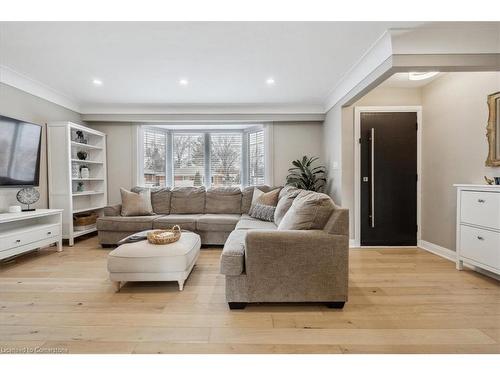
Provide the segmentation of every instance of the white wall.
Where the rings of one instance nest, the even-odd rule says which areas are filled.
[[[2,83],[0,83],[0,114],[6,116],[38,124],[43,126],[42,136],[40,168],[40,185],[38,189],[40,192],[40,200],[33,206],[36,208],[48,208],[47,171],[46,144],[46,123],[52,121],[66,121],[81,122],[81,116],[77,113],[32,95]],[[16,198],[16,194],[19,188],[0,188],[0,211],[4,211],[10,205],[18,205]]]
[[[136,144],[135,129],[135,123],[99,123],[95,122],[88,125],[107,134],[108,174],[108,199],[110,204],[120,203],[121,199],[119,191],[120,187],[130,188],[134,185],[136,165],[135,151]],[[313,155],[321,157],[319,162],[323,163],[322,140],[322,122],[294,123],[273,123],[273,130],[274,156],[273,165],[274,178],[272,182],[276,185],[283,185],[292,160],[296,159],[305,155]]]
[[[422,207],[422,239],[448,249],[455,250],[456,191],[452,184],[459,183],[485,184],[483,176],[500,176],[500,168],[484,167],[488,149],[486,135],[486,126],[488,118],[487,95],[500,91],[500,72],[470,72],[468,73],[449,73],[425,86],[422,91],[423,113]]]

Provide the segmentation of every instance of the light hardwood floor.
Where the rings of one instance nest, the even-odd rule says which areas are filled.
[[[453,263],[419,249],[383,249],[351,250],[350,259],[349,301],[343,310],[332,310],[320,305],[309,304],[285,305],[249,305],[244,311],[229,311],[224,299],[224,277],[218,273],[220,248],[203,249],[200,258],[183,291],[179,293],[177,283],[129,283],[117,294],[107,279],[106,256],[109,250],[98,247],[96,236],[78,241],[74,248],[65,247],[61,254],[51,249],[32,253],[0,266],[0,353],[15,349],[50,351],[54,349],[71,353],[500,353],[500,282],[471,271],[456,272]]]

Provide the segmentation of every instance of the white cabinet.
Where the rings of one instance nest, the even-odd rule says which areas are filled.
[[[53,244],[57,244],[58,251],[62,251],[62,239],[61,232],[62,214],[63,210],[57,209],[38,209],[34,211],[17,213],[4,213],[0,214],[0,260],[12,257],[35,249]]]
[[[69,122],[54,122],[48,123],[47,131],[49,207],[53,208],[64,209],[62,228],[62,237],[69,240],[69,245],[72,246],[76,237],[95,231],[96,225],[82,228],[73,228],[73,215],[90,211],[94,211],[101,215],[104,208],[107,204],[106,138],[105,133],[80,125]],[[85,168],[85,173],[81,172]]]
[[[472,265],[500,275],[500,186],[486,185],[455,185],[457,190],[457,269],[461,270],[464,263]]]

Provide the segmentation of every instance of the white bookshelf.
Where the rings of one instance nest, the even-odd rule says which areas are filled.
[[[107,204],[106,140],[106,134],[84,126],[69,122],[51,122],[47,127],[49,207],[63,209],[63,219],[62,230],[63,238],[68,240],[71,247],[76,237],[96,231],[95,226],[84,230],[73,230],[73,214],[95,211],[101,217],[103,209]],[[83,165],[89,169],[91,175],[87,178],[81,178],[80,169]],[[87,143],[76,142],[76,131],[81,131]],[[87,152],[87,158],[81,161],[76,154],[80,151]],[[82,191],[78,190],[78,184],[82,184]]]

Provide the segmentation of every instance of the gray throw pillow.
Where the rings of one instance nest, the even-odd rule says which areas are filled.
[[[281,196],[276,207],[274,214],[274,223],[279,226],[280,223],[285,215],[291,207],[293,202],[302,190],[296,188],[292,188],[289,192],[282,195],[280,194]],[[287,187],[283,188],[284,191]]]
[[[281,221],[278,227],[278,230],[300,230],[323,229],[334,210],[335,206],[331,198],[327,194],[306,191],[302,191],[294,200],[290,208]]]
[[[122,202],[121,211],[121,216],[145,216],[152,215],[153,213],[151,202],[151,193],[149,189],[145,189],[139,193],[135,193],[122,188],[120,190]]]
[[[257,204],[252,205],[249,215],[254,218],[259,219],[265,221],[273,222],[274,218],[274,214],[276,207],[274,206],[266,205],[257,203]]]

